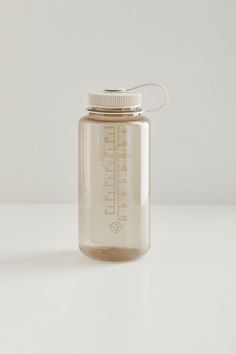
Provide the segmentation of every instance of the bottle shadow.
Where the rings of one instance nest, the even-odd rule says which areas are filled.
[[[69,250],[67,251],[54,251],[41,253],[12,255],[6,256],[0,254],[0,270],[10,269],[31,268],[39,268],[43,269],[54,268],[79,268],[77,269],[91,268],[99,266],[105,266],[106,262],[99,261],[91,259],[87,257],[82,254],[77,250]]]

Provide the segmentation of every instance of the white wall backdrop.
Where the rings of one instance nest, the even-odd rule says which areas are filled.
[[[87,91],[112,86],[124,87],[153,80],[164,83],[169,88],[171,99],[168,108],[160,113],[149,115],[152,121],[152,198],[154,202],[165,203],[236,203],[236,99],[235,66],[236,60],[235,27],[236,4],[234,0],[148,0],[144,1],[130,0],[113,1],[109,0],[90,1],[86,0],[1,0],[0,11],[0,201],[75,201],[77,196],[77,120],[86,111]],[[153,91],[147,90],[144,98],[149,105],[157,98]]]

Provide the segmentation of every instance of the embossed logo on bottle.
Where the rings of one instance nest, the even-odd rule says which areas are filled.
[[[117,233],[118,233],[122,230],[123,226],[120,222],[114,222],[110,224],[110,228],[112,232]]]

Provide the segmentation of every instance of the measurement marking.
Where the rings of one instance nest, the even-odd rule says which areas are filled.
[[[116,179],[115,172],[115,135],[116,131],[114,126],[113,129],[113,138],[114,136],[113,145],[113,155],[114,171],[113,177],[114,191],[115,191],[115,187],[116,189],[115,184],[116,184],[115,177]],[[116,197],[115,193],[114,194],[114,215],[115,213],[115,209]]]
[[[118,207],[123,208],[127,208],[127,203],[122,203],[118,205],[120,206]]]
[[[116,127],[108,125],[110,126],[105,126],[104,131],[104,163],[105,179],[104,183],[105,191],[105,210],[104,208],[105,214],[115,215],[115,191],[111,190],[115,187],[114,179],[115,181],[115,159],[114,152],[115,132],[115,128]]]
[[[106,210],[105,209],[105,214],[113,215],[114,214],[114,210],[113,212],[109,212]]]
[[[127,171],[127,166],[125,165],[120,165],[120,171]]]
[[[126,173],[127,169],[127,158],[128,154],[127,143],[127,128],[123,125],[118,124],[111,126],[105,126],[104,135],[104,161],[105,179],[104,183],[105,191],[105,213],[116,216],[117,220],[125,221],[127,220],[127,216],[124,211],[127,206],[126,200],[127,195],[127,191],[125,185],[123,185],[127,183]]]
[[[105,197],[105,201],[110,202],[114,201],[114,199],[113,198]]]
[[[125,221],[127,220],[127,216],[125,215],[121,215],[120,220]]]
[[[119,130],[120,126],[118,124],[117,141],[118,149],[117,164],[117,173],[118,177],[117,190],[117,200],[118,208],[117,208],[118,218],[119,220],[119,195],[120,197],[119,188],[119,176],[120,178],[119,173],[119,148],[120,144],[119,139]]]
[[[127,142],[123,142],[118,145],[120,146],[127,146]]]
[[[124,199],[127,195],[127,191],[125,191],[122,187],[122,190],[120,190],[120,185],[121,183],[125,184],[127,182],[127,178],[121,177],[122,175],[126,173],[127,169],[126,153],[127,151],[127,131],[126,127],[118,126],[117,142],[118,154],[117,158],[118,162],[118,196],[117,194],[118,203],[117,201],[118,207],[118,220],[120,220],[125,221],[126,219],[125,214],[124,216],[123,211],[121,215],[121,209],[124,209],[123,210],[127,207],[127,203],[121,201],[123,197]]]

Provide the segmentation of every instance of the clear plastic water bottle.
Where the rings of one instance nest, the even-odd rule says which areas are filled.
[[[148,119],[143,116],[143,111],[141,107],[142,96],[140,92],[136,92],[137,88],[147,85],[160,85],[152,83],[128,89],[111,89],[89,94],[89,102],[88,115],[80,119],[79,126],[79,243],[81,251],[86,255],[93,258],[104,260],[129,260],[137,258],[147,252],[150,246],[150,203],[149,158],[149,144],[150,124]]]

